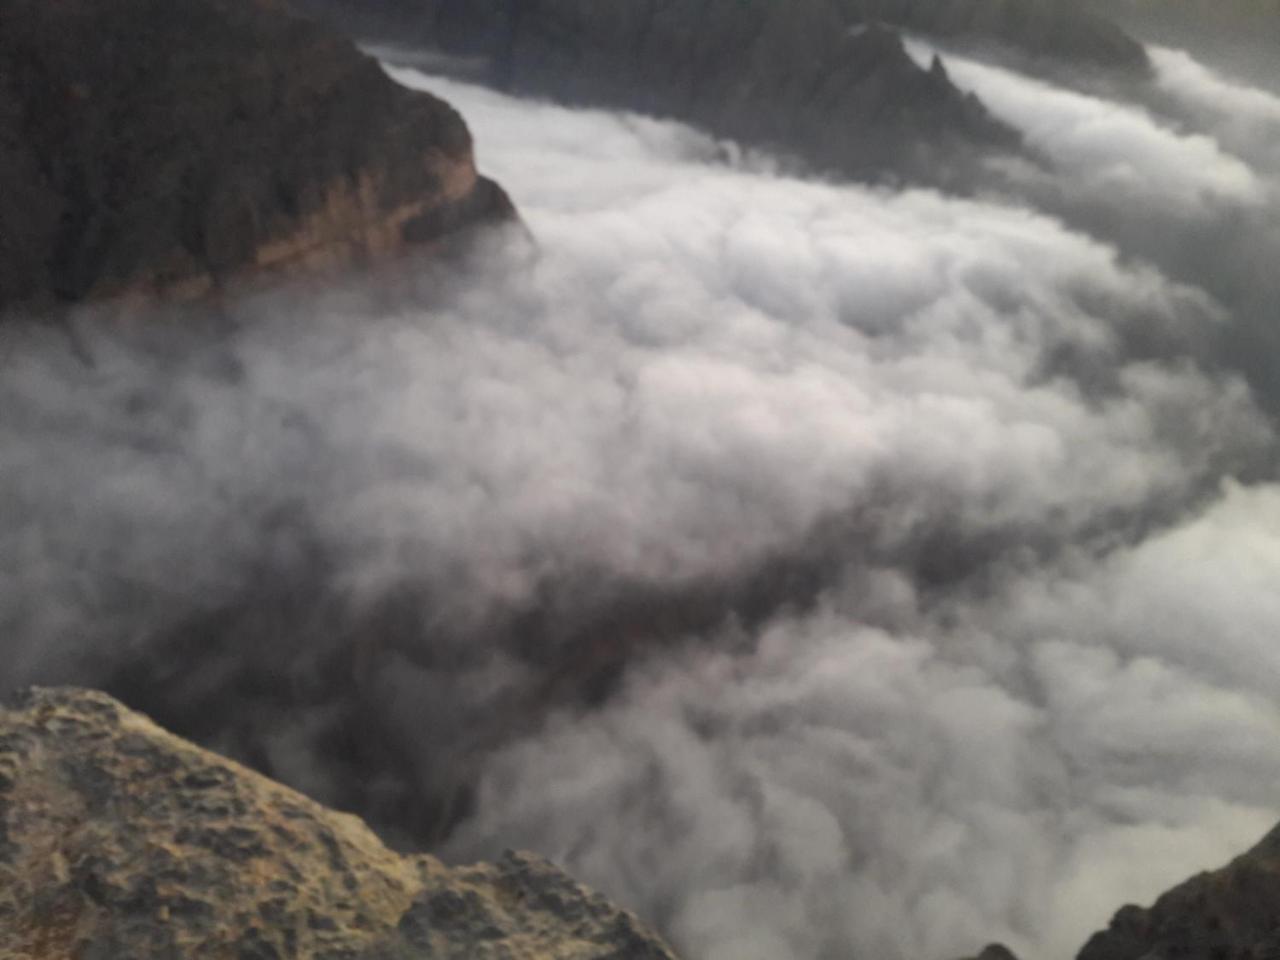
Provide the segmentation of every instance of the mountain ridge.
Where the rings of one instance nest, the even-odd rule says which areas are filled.
[[[735,0],[698,0],[680,5],[647,0],[592,5],[569,0],[460,4],[441,0],[354,6],[342,0],[298,0],[299,8],[366,37],[427,46],[484,64],[479,77],[499,89],[576,105],[621,109],[691,123],[717,135],[794,157],[814,170],[861,179],[898,178],[931,183],[959,183],[988,152],[1017,152],[1020,137],[952,83],[940,61],[923,68],[908,53],[898,31],[880,22],[857,23],[828,0],[787,5]]]

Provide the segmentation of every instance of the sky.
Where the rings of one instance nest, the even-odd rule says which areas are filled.
[[[1025,134],[1033,156],[1000,169],[1003,187],[967,197],[809,180],[676,123],[523,101],[453,81],[394,69],[395,79],[445,96],[472,125],[482,169],[509,189],[529,230],[491,239],[475,263],[316,287],[265,288],[211,319],[194,306],[157,328],[83,310],[62,326],[16,324],[5,332],[0,465],[0,613],[8,686],[34,681],[100,683],[139,693],[168,718],[323,799],[352,805],[394,833],[404,797],[458,798],[436,851],[466,861],[518,846],[543,852],[656,924],[688,958],[957,958],[999,939],[1029,957],[1066,960],[1117,909],[1238,854],[1280,819],[1280,488],[1266,365],[1244,370],[1224,347],[1258,320],[1218,294],[1225,277],[1246,295],[1271,281],[1263,267],[1209,268],[1226,224],[1240,243],[1262,245],[1277,191],[1280,101],[1161,49],[1154,93],[1126,102],[952,57],[950,75]],[[619,665],[604,693],[586,702],[563,687],[592,658]],[[334,748],[335,727],[360,747]]]

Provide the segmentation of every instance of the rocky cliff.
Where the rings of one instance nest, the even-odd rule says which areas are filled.
[[[940,62],[924,69],[908,55],[898,34],[878,23],[856,23],[832,0],[777,3],[766,0],[621,0],[604,4],[579,0],[488,0],[465,4],[449,0],[387,0],[367,6],[344,0],[299,0],[301,7],[336,18],[350,29],[408,34],[396,22],[416,25],[416,42],[486,62],[489,80],[500,87],[570,103],[632,110],[693,123],[719,135],[795,155],[819,169],[862,178],[888,174],[933,182],[945,182],[977,152],[1016,148],[1017,137],[952,84]]]
[[[0,274],[0,306],[35,299],[75,299],[135,292],[199,293],[231,276],[266,270],[323,268],[385,257],[409,243],[437,240],[475,222],[510,217],[512,208],[499,187],[478,176],[464,119],[441,100],[402,89],[350,44],[274,0],[8,0],[0,6]]]
[[[390,852],[354,817],[336,814],[229,761],[179,740],[102,694],[65,689],[27,691],[0,714],[0,957],[28,960],[104,960],[205,957],[263,960],[298,957],[355,960],[409,960],[413,958],[503,958],[507,960],[674,960],[669,950],[630,915],[579,886],[550,864],[530,855],[509,854],[499,863],[452,869],[429,856],[402,857]]]

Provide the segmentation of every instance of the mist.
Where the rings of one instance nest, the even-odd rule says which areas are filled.
[[[541,851],[653,922],[690,958],[958,957],[998,938],[1029,957],[1066,958],[1116,909],[1235,854],[1280,818],[1279,497],[1273,355],[1239,362],[1264,320],[1239,305],[1261,303],[1273,280],[1264,257],[1220,270],[1222,225],[1264,250],[1276,189],[1274,101],[1171,50],[1158,57],[1161,105],[1054,87],[980,62],[947,59],[952,76],[1028,137],[1034,154],[974,197],[833,183],[784,174],[768,157],[659,120],[529,102],[403,69],[392,75],[449,99],[473,127],[483,168],[509,189],[529,229],[493,237],[468,264],[416,264],[322,288],[282,284],[218,306],[171,307],[158,325],[87,307],[58,323],[10,322],[0,335],[2,687],[61,681],[105,686],[170,725],[372,821],[391,841],[467,861],[513,846]]]

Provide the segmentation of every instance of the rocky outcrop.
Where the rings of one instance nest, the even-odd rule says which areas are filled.
[[[101,693],[46,688],[21,694],[0,716],[0,956],[36,960],[207,957],[265,960],[299,957],[357,960],[408,960],[412,958],[505,958],[509,960],[674,960],[668,949],[629,914],[582,888],[553,866],[531,855],[509,854],[498,863],[453,869],[428,856],[401,857],[387,850],[357,818],[334,813],[238,765],[177,739]]]
[[[1016,148],[1017,137],[951,83],[940,63],[924,69],[908,55],[898,34],[876,23],[855,24],[834,0],[776,3],[771,0],[622,0],[600,3],[577,0],[488,0],[466,4],[448,0],[392,0],[368,5],[342,0],[300,0],[302,7],[339,17],[350,29],[387,30],[397,15],[417,26],[417,41],[488,63],[488,79],[499,87],[570,103],[627,109],[690,122],[719,135],[795,155],[818,169],[861,178],[887,174],[932,182],[947,182],[976,152]]]
[[[1141,960],[1145,958],[1177,958],[1181,960],[1263,960],[1280,956],[1280,827],[1276,828],[1258,845],[1220,870],[1198,875],[1161,896],[1150,908],[1127,905],[1117,912],[1109,927],[1091,937],[1077,960]]]
[[[267,270],[324,268],[387,257],[409,243],[437,240],[474,223],[509,217],[513,210],[500,188],[478,176],[464,119],[439,99],[402,89],[349,43],[274,0],[8,0],[0,6],[0,274],[0,306],[41,298],[69,300],[136,292],[200,293],[227,278]]]

